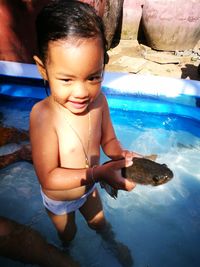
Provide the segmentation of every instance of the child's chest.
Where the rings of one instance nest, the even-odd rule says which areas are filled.
[[[76,118],[72,120],[68,120],[68,118],[60,118],[60,123],[59,127],[56,127],[56,130],[58,138],[58,143],[60,160],[62,167],[78,167],[76,166],[84,167],[86,160],[90,160],[94,155],[98,155],[99,151],[101,138],[102,116],[101,112],[96,110],[94,110],[86,115],[80,117],[76,117]]]

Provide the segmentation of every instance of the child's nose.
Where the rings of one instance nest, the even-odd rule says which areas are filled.
[[[74,96],[78,98],[84,98],[88,96],[88,91],[87,86],[83,83],[80,83],[76,84],[76,85],[74,89]]]

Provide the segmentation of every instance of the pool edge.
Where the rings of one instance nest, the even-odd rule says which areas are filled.
[[[105,72],[103,81],[102,86],[108,89],[113,93],[115,92],[123,94],[126,93],[138,93],[156,95],[165,95],[171,97],[175,97],[181,94],[190,95],[200,97],[200,81],[183,79],[151,75],[132,74],[123,72]],[[6,77],[10,77],[15,78],[17,77],[25,79],[35,79],[40,82],[42,79],[39,73],[35,64],[31,64],[15,62],[7,61],[0,61],[0,75]]]

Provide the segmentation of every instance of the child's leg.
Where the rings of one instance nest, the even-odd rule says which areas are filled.
[[[105,216],[104,215],[103,208],[100,196],[97,189],[96,189],[89,195],[88,195],[87,199],[83,206],[79,209],[82,214],[90,227],[95,230],[103,229],[106,224]]]
[[[63,242],[65,244],[69,243],[70,241],[74,239],[77,229],[75,221],[75,212],[72,212],[68,214],[60,215],[56,215],[50,211],[46,209],[48,214],[57,230],[57,232],[60,238]]]
[[[108,249],[113,252],[114,255],[118,260],[121,264],[121,265],[125,267],[129,267],[133,266],[133,259],[131,253],[131,252],[127,246],[115,239],[115,233],[113,232],[111,224],[107,222],[104,215],[102,203],[97,189],[96,189],[88,196],[87,200],[84,205],[80,208],[80,212],[82,213],[86,220],[88,224],[92,229],[96,230],[98,234],[100,234],[102,238],[106,243],[108,245]]]

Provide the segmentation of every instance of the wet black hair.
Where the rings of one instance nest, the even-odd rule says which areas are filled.
[[[102,43],[104,51],[104,61],[105,65],[108,61],[107,48],[107,43],[104,32],[104,25],[102,20],[96,13],[95,9],[89,4],[74,0],[53,0],[48,3],[40,12],[37,17],[36,22],[37,41],[38,45],[38,50],[39,56],[44,63],[46,59],[48,51],[48,45],[50,41],[64,40],[70,37],[81,38],[92,38],[99,37],[102,39]]]

